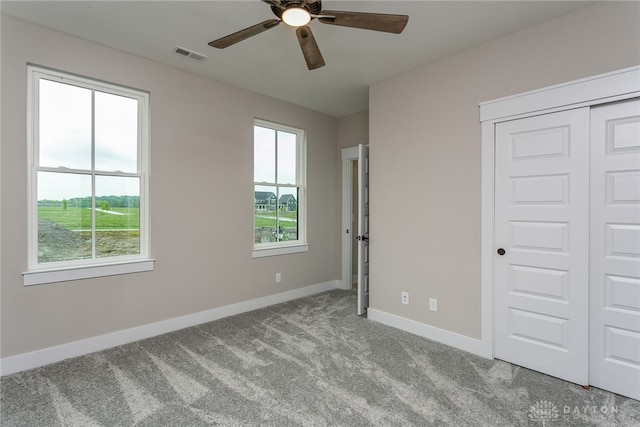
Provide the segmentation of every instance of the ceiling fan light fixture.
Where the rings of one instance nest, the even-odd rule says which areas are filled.
[[[282,20],[287,24],[294,27],[297,27],[305,25],[310,22],[311,18],[310,14],[306,9],[298,7],[290,7],[285,10],[282,14]]]

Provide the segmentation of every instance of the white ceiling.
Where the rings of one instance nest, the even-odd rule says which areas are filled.
[[[118,49],[337,117],[368,109],[368,88],[370,84],[437,60],[509,33],[515,32],[584,7],[595,2],[562,1],[322,1],[323,9],[404,14],[410,16],[405,32],[399,35],[322,24],[315,20],[310,24],[327,65],[314,71],[308,71],[293,29],[284,24],[223,50],[208,47],[208,42],[249,26],[274,17],[268,5],[258,0],[227,1],[10,1],[3,0],[0,4],[2,14],[11,16]],[[203,63],[173,53],[175,45],[209,56]]]

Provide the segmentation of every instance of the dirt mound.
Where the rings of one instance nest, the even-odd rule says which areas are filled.
[[[90,233],[81,233],[72,231],[60,225],[48,220],[43,219],[39,219],[38,228],[38,256],[39,262],[46,262],[61,261],[73,259],[82,259],[91,257],[91,238]]]
[[[65,248],[71,245],[78,245],[85,243],[85,239],[79,234],[49,220],[43,219],[39,219],[38,228],[38,238],[40,242],[47,242],[47,245],[52,247]]]
[[[69,260],[88,259],[92,257],[91,236],[91,231],[75,232],[49,220],[40,219],[38,226],[38,259],[40,263],[63,261]],[[97,231],[96,236],[96,256],[101,257],[138,254],[140,249],[139,234],[138,230],[132,231],[107,230],[109,231]]]

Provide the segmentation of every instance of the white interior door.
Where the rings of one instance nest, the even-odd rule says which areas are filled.
[[[589,130],[589,108],[574,110],[521,119],[497,124],[495,140],[495,216],[494,291],[494,357],[583,385],[588,384],[588,268],[588,248]]]
[[[640,100],[635,100],[592,108],[591,121],[591,231],[590,284],[591,288],[590,305],[590,384],[636,399],[640,399]]]
[[[358,278],[358,305],[357,309],[358,315],[364,314],[369,304],[369,149],[368,145],[359,144],[358,149],[358,231],[357,237],[358,245],[358,270],[357,274]]]

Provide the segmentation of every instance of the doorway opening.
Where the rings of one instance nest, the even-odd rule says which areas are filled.
[[[358,167],[358,152],[357,147],[350,147],[342,150],[342,274],[341,287],[346,290],[351,289],[357,289],[357,278],[358,268],[357,255],[358,205]]]
[[[358,297],[358,306],[357,311],[359,315],[364,315],[369,304],[369,199],[369,146],[362,145],[342,150],[342,268],[341,289],[356,289]]]

